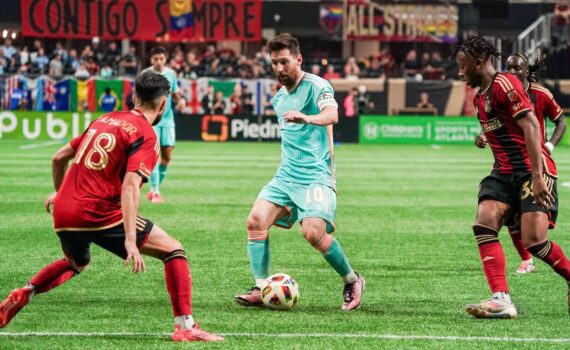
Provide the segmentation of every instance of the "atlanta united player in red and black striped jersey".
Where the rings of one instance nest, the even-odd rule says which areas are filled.
[[[492,292],[491,299],[466,305],[466,311],[475,317],[488,318],[514,318],[518,313],[510,298],[506,275],[506,264],[504,252],[498,238],[499,229],[512,213],[521,212],[521,232],[523,243],[530,253],[548,264],[570,284],[570,263],[561,248],[554,242],[548,239],[548,228],[554,226],[557,214],[556,166],[543,142],[539,123],[534,113],[532,104],[522,84],[514,75],[495,72],[492,59],[501,55],[488,41],[480,37],[472,37],[456,48],[456,60],[459,67],[459,76],[478,91],[474,99],[478,118],[494,156],[495,163],[490,174],[481,181],[476,222],[473,228],[483,266],[484,273]]]

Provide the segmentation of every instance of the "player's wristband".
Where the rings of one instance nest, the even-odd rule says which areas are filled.
[[[551,152],[552,154],[553,148],[554,150],[554,145],[550,142],[546,142],[545,145],[545,146],[550,154]]]

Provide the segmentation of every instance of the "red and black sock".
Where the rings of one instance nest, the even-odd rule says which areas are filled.
[[[173,310],[174,316],[190,315],[192,314],[191,303],[191,276],[184,250],[176,250],[163,259],[165,270],[165,276],[167,288],[169,293]]]
[[[531,254],[525,247],[522,240],[522,236],[520,230],[516,230],[509,228],[509,233],[512,240],[513,244],[522,260],[528,260],[532,258]]]
[[[480,225],[474,225],[473,229],[478,245],[480,255],[483,265],[483,269],[488,283],[493,293],[500,292],[509,292],[506,276],[506,261],[504,253],[498,237],[498,232],[492,228]]]
[[[565,255],[561,247],[554,242],[547,239],[547,240],[527,248],[530,253],[536,257],[540,259],[549,265],[570,284],[570,262]]]
[[[76,275],[77,273],[69,264],[66,260],[62,259],[63,260],[57,260],[46,266],[35,275],[29,282],[29,284],[33,285],[35,289],[35,293],[44,293],[64,283]]]

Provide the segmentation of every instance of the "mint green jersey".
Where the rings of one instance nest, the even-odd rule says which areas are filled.
[[[175,71],[167,67],[164,68],[163,72],[156,72],[151,65],[140,73],[149,71],[155,73],[163,75],[170,83],[171,93],[176,93],[179,89],[177,82],[177,77]],[[172,98],[170,94],[167,99],[165,110],[161,121],[155,126],[162,127],[173,127],[175,126],[173,110],[172,109]]]
[[[298,85],[290,92],[283,86],[272,99],[272,103],[277,114],[281,130],[282,160],[275,177],[282,180],[302,184],[322,184],[335,188],[335,167],[333,153],[333,138],[332,125],[323,126],[285,122],[283,115],[289,111],[298,111],[308,116],[319,114],[324,107],[329,106],[339,108],[334,98],[334,90],[328,81],[312,74],[304,73],[304,75]]]

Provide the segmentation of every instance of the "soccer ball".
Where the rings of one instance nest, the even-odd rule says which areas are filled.
[[[261,288],[262,300],[265,306],[275,310],[289,310],[293,308],[298,301],[300,296],[298,284],[291,276],[283,273],[279,273],[271,276],[265,280]]]

